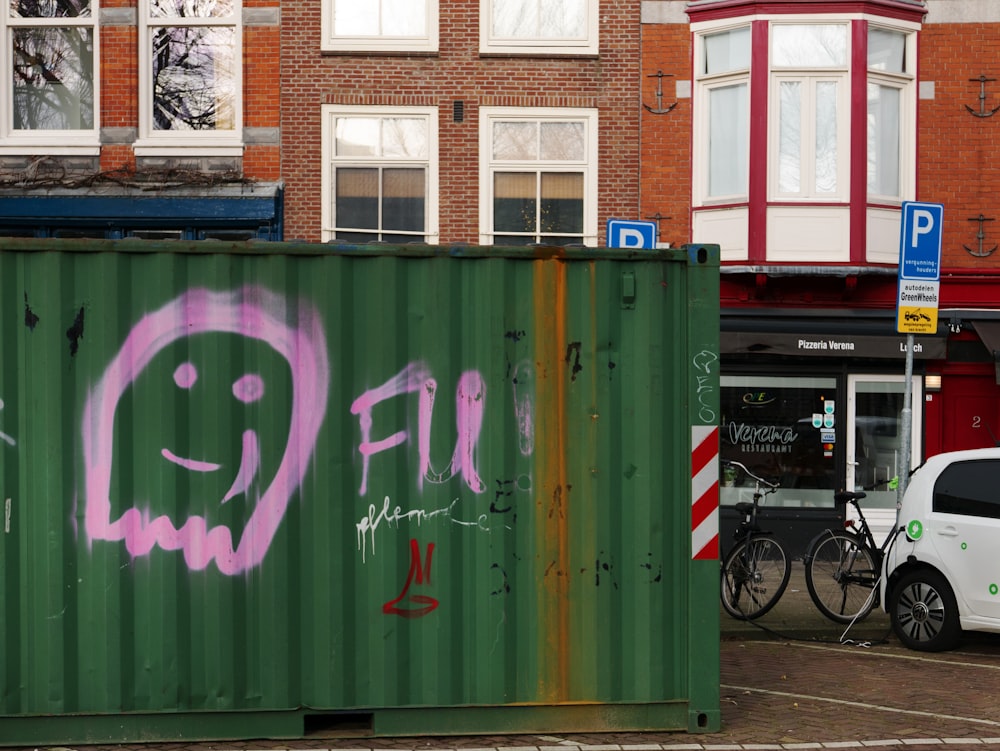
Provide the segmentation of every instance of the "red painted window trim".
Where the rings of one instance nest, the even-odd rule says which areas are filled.
[[[851,151],[849,159],[850,174],[849,199],[851,208],[849,232],[850,242],[850,263],[855,264],[864,264],[867,245],[867,92],[868,21],[856,20],[851,23],[852,42],[850,91],[850,123]]]
[[[766,263],[767,243],[768,120],[769,60],[769,22],[758,20],[751,23],[750,116],[748,180],[748,260],[752,263]]]

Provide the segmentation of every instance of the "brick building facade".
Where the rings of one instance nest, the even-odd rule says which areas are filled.
[[[642,113],[641,214],[670,216],[660,224],[661,241],[719,242],[722,247],[723,458],[738,458],[781,479],[784,489],[774,513],[803,550],[812,533],[837,517],[831,490],[841,487],[867,488],[870,504],[888,525],[896,496],[885,483],[907,469],[903,459],[906,340],[896,321],[900,207],[904,201],[942,204],[944,217],[937,325],[914,339],[910,467],[939,451],[995,445],[1000,434],[1000,307],[996,299],[998,229],[995,190],[1000,174],[994,159],[1000,122],[990,114],[1000,103],[993,60],[1000,37],[1000,10],[991,2],[880,0],[851,2],[703,0],[691,3],[654,0],[643,3],[642,62],[646,104],[658,73],[664,74],[666,98],[679,104],[667,114]],[[739,500],[741,490],[723,488],[723,504]]]
[[[426,10],[434,37],[418,45],[404,35],[402,46],[380,38],[376,27],[359,37],[336,27],[348,13],[332,0],[327,14],[321,4],[293,0],[282,5],[282,78],[281,95],[282,175],[287,191],[287,236],[311,241],[388,239],[384,234],[345,231],[349,200],[341,195],[339,218],[332,170],[396,164],[396,168],[428,170],[426,224],[410,229],[412,241],[474,244],[491,239],[488,213],[492,186],[484,171],[484,109],[524,124],[527,118],[559,118],[561,112],[592,116],[584,137],[595,144],[594,157],[551,161],[543,153],[538,161],[562,173],[585,169],[584,208],[584,226],[567,229],[572,239],[593,246],[603,242],[603,228],[607,218],[634,215],[638,199],[639,3],[578,1],[565,7],[585,15],[584,44],[558,44],[541,36],[506,44],[492,42],[485,33],[490,17],[511,10],[504,1],[473,3],[442,0]],[[343,155],[335,151],[333,130],[363,118],[369,124],[412,115],[424,118],[434,159],[396,160],[389,154],[367,154],[341,168]],[[516,235],[518,245],[533,238]],[[555,199],[564,198],[556,186]]]

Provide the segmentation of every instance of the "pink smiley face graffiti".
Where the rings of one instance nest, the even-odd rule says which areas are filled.
[[[225,504],[234,497],[247,491],[256,477],[260,466],[260,456],[259,439],[256,431],[250,429],[243,431],[241,460],[236,477],[232,485],[220,501]],[[264,396],[264,381],[259,374],[246,374],[235,381],[232,385],[233,396],[242,403],[249,404],[259,401]],[[186,470],[193,472],[216,472],[223,469],[223,465],[215,462],[194,459],[177,455],[168,446],[161,449],[161,455],[168,461]],[[198,369],[192,362],[184,362],[175,369],[173,380],[179,388],[187,390],[194,388],[198,379]]]
[[[86,478],[86,531],[90,540],[123,541],[132,556],[147,555],[156,545],[167,551],[181,550],[190,569],[202,570],[214,560],[222,574],[236,574],[257,566],[264,558],[291,499],[299,487],[309,466],[326,406],[330,378],[324,331],[316,313],[307,304],[290,309],[283,298],[256,287],[232,292],[215,292],[195,288],[138,321],[88,397],[82,425]],[[252,506],[241,535],[225,524],[212,524],[210,510],[175,521],[168,516],[112,498],[116,413],[122,400],[157,355],[175,343],[203,334],[232,334],[261,344],[284,360],[291,377],[287,443],[274,462],[277,466],[269,485],[261,475],[261,438],[254,429],[242,430],[239,466],[231,467],[180,447],[160,444],[158,452],[164,463],[194,475],[226,475],[229,489],[213,496],[218,506],[242,495]],[[230,394],[239,403],[250,407],[266,397],[268,383],[260,373],[248,372],[228,381]],[[172,371],[173,385],[184,392],[195,392],[203,372],[193,360],[185,360]]]

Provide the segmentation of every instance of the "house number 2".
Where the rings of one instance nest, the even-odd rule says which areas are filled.
[[[978,429],[981,425],[981,417],[977,415],[972,417],[972,428]]]

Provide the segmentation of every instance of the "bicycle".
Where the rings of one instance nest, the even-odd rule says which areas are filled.
[[[872,532],[859,503],[867,494],[862,491],[840,491],[834,494],[835,505],[853,505],[859,520],[849,522],[857,531],[828,529],[821,533],[811,541],[805,556],[805,578],[808,591],[817,609],[830,620],[840,623],[851,623],[864,619],[879,603],[879,583],[884,557],[898,530],[891,531],[881,545],[877,545]]]
[[[721,574],[721,597],[723,606],[729,615],[739,620],[750,620],[762,616],[774,607],[787,587],[791,570],[791,561],[771,532],[760,529],[757,522],[759,508],[767,496],[776,491],[779,485],[756,475],[740,462],[727,460],[724,465],[740,469],[756,482],[751,502],[742,501],[735,504],[735,508],[743,517],[734,534],[735,544],[724,557]]]

